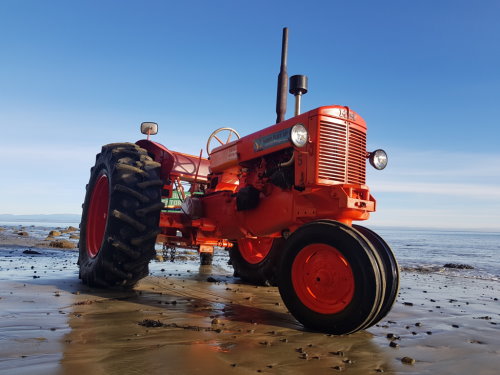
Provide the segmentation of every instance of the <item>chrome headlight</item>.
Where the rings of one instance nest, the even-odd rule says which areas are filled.
[[[301,147],[305,146],[308,140],[308,132],[304,125],[300,123],[299,124],[295,124],[291,129],[290,136],[290,138],[293,144],[297,147]]]
[[[385,151],[381,149],[377,149],[369,154],[369,161],[370,163],[375,169],[380,170],[384,169],[387,166],[388,162],[388,157]]]

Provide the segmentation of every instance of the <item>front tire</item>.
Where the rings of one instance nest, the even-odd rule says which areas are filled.
[[[254,239],[244,238],[237,241],[229,251],[230,261],[234,271],[234,276],[239,278],[248,283],[258,285],[273,286],[277,286],[277,272],[284,246],[284,239],[280,238],[269,238],[263,237]]]
[[[356,231],[342,223],[331,221],[319,221],[304,225],[292,234],[287,241],[280,268],[278,281],[279,291],[285,304],[294,317],[308,329],[340,335],[352,333],[370,326],[381,310],[385,291],[385,276],[382,270],[382,261],[370,243]]]
[[[209,253],[201,252],[200,255],[200,265],[204,266],[208,266],[212,265],[214,253]]]
[[[400,275],[399,266],[396,258],[389,245],[375,232],[365,227],[358,225],[354,225],[352,227],[365,236],[376,250],[381,258],[386,279],[386,291],[381,310],[374,319],[371,325],[378,323],[381,320],[388,314],[396,300],[399,290],[399,281]]]
[[[107,287],[119,286],[131,287],[148,274],[148,263],[155,255],[155,244],[158,233],[159,216],[162,208],[161,195],[162,182],[159,177],[160,164],[152,160],[144,149],[132,143],[118,143],[103,146],[101,153],[97,155],[95,165],[91,170],[91,174],[85,197],[80,228],[79,257],[80,277],[84,283],[90,286]]]

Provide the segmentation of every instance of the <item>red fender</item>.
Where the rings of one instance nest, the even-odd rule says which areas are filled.
[[[166,147],[161,144],[148,140],[140,140],[135,143],[142,148],[146,149],[152,156],[155,161],[161,164],[161,178],[164,180],[168,179],[174,164],[174,156]]]

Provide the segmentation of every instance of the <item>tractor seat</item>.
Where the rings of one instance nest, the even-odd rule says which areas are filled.
[[[209,173],[209,167],[210,163],[208,159],[202,157],[201,159],[197,156],[182,153],[173,151],[170,152],[174,158],[173,166],[171,172],[172,173],[179,176],[183,180],[187,181],[192,182],[196,179],[199,182],[207,182],[207,177]],[[196,175],[198,164],[199,166],[198,174]]]

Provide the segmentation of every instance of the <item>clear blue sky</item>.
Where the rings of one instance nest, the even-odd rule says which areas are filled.
[[[0,0],[0,154],[1,158],[0,213],[80,213],[90,167],[102,144],[141,139],[138,128],[141,121],[158,121],[161,130],[155,139],[174,150],[197,154],[211,132],[221,126],[232,126],[244,135],[273,124],[282,27],[290,27],[289,74],[308,74],[310,92],[303,98],[303,110],[331,104],[349,105],[364,117],[369,127],[369,149],[384,148],[389,152],[390,166],[382,172],[369,171],[369,184],[378,201],[378,210],[369,221],[373,225],[392,225],[500,229],[500,2],[484,0],[479,2],[461,1],[188,1],[28,1]]]

